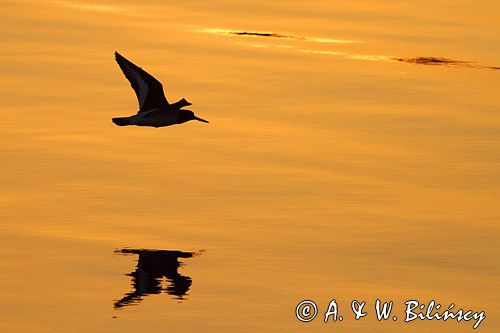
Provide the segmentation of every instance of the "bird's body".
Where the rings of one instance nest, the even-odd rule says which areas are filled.
[[[164,95],[162,84],[152,76],[120,55],[119,53],[115,52],[115,59],[126,77],[130,82],[137,96],[139,104],[139,111],[136,115],[125,117],[113,118],[112,120],[116,125],[121,126],[133,125],[140,126],[161,127],[184,123],[190,120],[196,120],[208,123],[206,120],[196,117],[192,111],[181,108],[191,105],[191,103],[187,102],[184,98],[173,104],[169,104]]]
[[[180,111],[178,110],[170,110],[165,107],[161,107],[153,109],[128,117],[120,118],[113,118],[113,120],[116,124],[120,126],[131,125],[141,126],[162,127],[171,125],[176,124],[179,117]]]

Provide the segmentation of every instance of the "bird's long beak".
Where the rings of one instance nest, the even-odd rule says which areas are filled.
[[[195,116],[194,119],[199,121],[202,122],[209,123],[209,121],[203,119]]]

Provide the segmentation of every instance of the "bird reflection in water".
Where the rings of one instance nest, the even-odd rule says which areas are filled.
[[[153,294],[159,294],[163,292],[173,296],[181,302],[187,293],[192,283],[191,278],[178,273],[178,269],[182,264],[178,258],[190,258],[200,253],[164,250],[132,249],[123,249],[121,250],[116,250],[115,253],[122,254],[135,254],[139,255],[137,265],[135,271],[127,275],[132,277],[132,286],[134,290],[128,293],[121,299],[114,303],[114,308],[119,309],[127,306],[139,304],[145,296]],[[163,286],[164,277],[166,280],[166,287]]]

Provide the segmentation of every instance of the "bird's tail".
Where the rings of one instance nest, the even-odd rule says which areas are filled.
[[[128,117],[120,117],[118,118],[112,118],[113,123],[119,126],[123,126],[130,125],[130,119],[129,121]]]

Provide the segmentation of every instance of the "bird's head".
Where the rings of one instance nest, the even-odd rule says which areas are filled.
[[[183,123],[192,120],[196,120],[202,122],[209,123],[209,121],[203,119],[196,116],[195,115],[193,111],[189,110],[181,110],[183,109],[179,110],[179,118],[177,122],[178,124]]]

